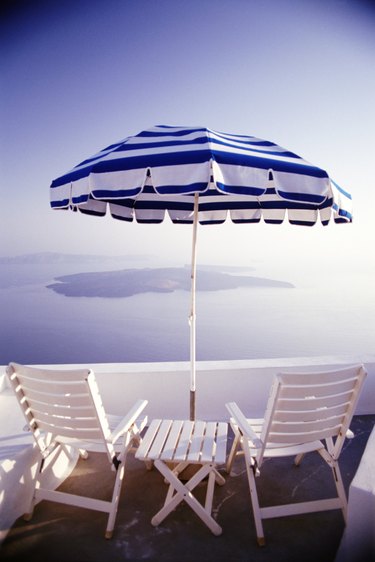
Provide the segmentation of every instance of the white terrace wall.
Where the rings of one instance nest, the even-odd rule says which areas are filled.
[[[375,414],[375,356],[367,356],[366,358],[346,357],[327,357],[206,362],[197,362],[196,389],[196,417],[207,420],[225,420],[229,417],[224,404],[229,401],[236,401],[250,417],[261,417],[264,412],[273,376],[282,370],[293,371],[305,371],[335,368],[362,362],[369,373],[357,409],[357,414]],[[127,410],[137,398],[149,399],[147,410],[150,419],[155,417],[182,418],[189,418],[189,395],[190,367],[188,361],[178,363],[98,364],[90,366],[95,370],[105,406],[111,412],[119,414]]]
[[[273,376],[280,371],[300,372],[327,369],[333,369],[362,362],[369,373],[357,409],[357,414],[375,414],[375,354],[363,357],[344,356],[309,357],[208,362],[197,362],[196,385],[196,417],[208,420],[224,420],[228,417],[225,405],[226,401],[236,401],[250,417],[261,417],[264,411]],[[147,409],[149,418],[158,417],[176,418],[189,417],[190,367],[189,362],[167,362],[165,363],[145,363],[85,364],[84,366],[94,369],[106,410],[112,413],[121,415],[139,398],[150,400]],[[42,365],[47,368],[69,369],[84,365]],[[0,397],[2,385],[5,381],[5,366],[0,367]]]

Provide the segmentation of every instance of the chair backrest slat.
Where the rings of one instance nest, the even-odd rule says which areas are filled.
[[[270,392],[261,438],[263,445],[260,455],[262,457],[265,448],[272,442],[272,446],[291,444],[297,444],[325,439],[336,438],[335,444],[332,453],[337,457],[341,450],[347,430],[351,421],[366,374],[362,364],[334,371],[301,373],[281,373],[276,376]]]
[[[44,368],[30,367],[14,363],[9,364],[17,371],[18,378],[23,376],[26,378],[41,380],[45,380],[46,383],[55,382],[81,381],[89,374],[90,370],[88,369],[73,369],[65,370],[61,369],[57,370]]]
[[[95,417],[96,413],[94,408],[91,406],[76,406],[70,407],[67,405],[51,404],[49,405],[44,401],[32,399],[31,401],[29,398],[28,403],[29,407],[32,411],[45,412],[49,415],[58,416],[64,416],[74,418],[80,418]]]
[[[301,418],[305,422],[330,418],[337,416],[343,415],[346,413],[348,402],[347,402],[331,406],[320,406],[317,408],[310,408],[308,405],[306,411],[299,409],[286,409],[290,404],[285,404],[286,408],[281,410],[277,410],[274,415],[274,421],[281,421],[300,422]]]
[[[338,394],[325,396],[313,397],[314,396],[306,397],[302,402],[305,408],[309,408],[312,410],[316,408],[329,408],[334,406],[338,406],[350,403],[352,398],[352,390],[349,390],[341,394]],[[296,399],[287,399],[279,398],[278,403],[279,408],[290,411],[294,410],[299,411],[301,408],[301,402]]]
[[[273,431],[270,432],[268,436],[267,446],[278,447],[276,446],[297,445],[314,441],[323,440],[322,431],[318,429],[318,430],[309,432],[303,431],[293,433],[283,432],[278,433]],[[324,439],[327,439],[333,437],[337,436],[340,425],[337,425],[330,428],[325,428],[324,435]]]
[[[55,426],[57,431],[58,427],[62,431],[66,428],[79,428],[83,430],[91,430],[95,429],[98,433],[98,438],[101,438],[98,421],[96,416],[86,417],[62,414],[60,413],[56,415],[50,411],[47,412],[33,408],[32,411],[35,419],[40,427],[41,429],[43,424],[47,424],[51,426]]]
[[[96,441],[102,439],[102,435],[98,429],[92,428],[76,428],[60,426],[56,426],[55,423],[48,424],[48,422],[44,422],[36,419],[40,431],[47,432],[51,433],[57,441],[64,442],[73,440],[84,441],[86,440],[91,441]]]
[[[75,408],[93,408],[92,400],[87,392],[87,388],[85,389],[85,393],[79,393],[73,394],[69,393],[66,395],[53,393],[40,390],[33,390],[27,387],[27,395],[29,403],[34,400],[36,402],[34,403],[47,404],[58,407]],[[23,388],[24,392],[26,389],[24,386]]]
[[[289,399],[299,399],[304,400],[310,398],[315,398],[335,396],[339,396],[345,393],[352,391],[355,379],[351,378],[340,381],[321,383],[306,381],[299,384],[293,384],[287,383],[283,380],[283,384],[280,390],[279,398],[284,400]]]
[[[273,433],[280,434],[308,434],[312,432],[325,430],[329,431],[336,427],[339,428],[342,422],[343,416],[336,416],[332,418],[328,418],[311,421],[305,421],[301,416],[301,419],[296,421],[279,421],[274,419],[272,422],[272,426],[269,434]]]
[[[8,369],[8,376],[25,416],[33,432],[35,439],[42,451],[47,447],[41,432],[51,433],[55,440],[60,441],[75,439],[80,440],[101,440],[110,460],[115,455],[108,422],[96,383],[94,373],[87,369],[80,369],[68,371],[61,370],[57,371],[22,366],[11,362]]]
[[[352,366],[341,368],[334,370],[324,370],[326,371],[317,370],[316,372],[312,371],[308,373],[302,372],[286,372],[280,373],[285,384],[297,385],[300,384],[306,384],[306,376],[310,377],[312,384],[320,385],[321,384],[328,384],[336,382],[340,382],[346,379],[351,379],[356,378],[359,365]]]
[[[49,381],[42,379],[33,379],[29,377],[19,376],[18,380],[26,393],[30,390],[43,393],[54,394],[58,396],[79,393],[87,393],[87,384],[85,380],[71,381]]]

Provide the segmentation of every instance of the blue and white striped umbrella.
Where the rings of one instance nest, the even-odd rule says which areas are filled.
[[[111,145],[79,164],[70,171],[52,182],[50,190],[52,209],[78,209],[81,213],[103,216],[109,211],[113,218],[141,223],[162,223],[167,212],[173,223],[193,223],[192,288],[192,304],[190,316],[191,336],[191,418],[195,417],[195,304],[196,232],[197,224],[222,224],[229,214],[233,223],[281,223],[286,220],[295,225],[314,225],[319,219],[324,226],[332,219],[337,223],[351,222],[351,196],[335,183],[324,170],[309,163],[295,154],[271,142],[250,136],[227,134],[200,127],[181,127],[157,126]]]

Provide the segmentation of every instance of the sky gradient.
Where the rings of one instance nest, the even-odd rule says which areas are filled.
[[[374,182],[373,165],[375,141],[375,10],[372,2],[343,0],[262,0],[192,0],[188,2],[167,0],[45,1],[5,2],[1,23],[1,173],[0,256],[46,251],[109,254],[151,254],[180,265],[190,260],[191,229],[166,222],[155,226],[117,223],[109,218],[99,219],[49,209],[49,186],[52,180],[105,146],[157,124],[205,126],[220,131],[257,136],[275,142],[328,171],[331,177],[354,197],[354,224],[307,228],[263,225],[200,227],[198,261],[205,263],[251,264],[260,260],[287,269],[302,261],[311,269],[331,268],[350,273],[353,268],[374,276]]]

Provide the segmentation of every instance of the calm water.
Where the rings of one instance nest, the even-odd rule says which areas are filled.
[[[182,291],[166,294],[149,293],[121,299],[95,298],[72,298],[57,294],[45,287],[57,276],[82,271],[84,267],[61,265],[0,265],[0,308],[1,312],[0,353],[0,364],[7,364],[10,360],[28,363],[135,362],[189,360],[189,331],[188,318],[190,303],[190,294]],[[260,358],[338,354],[365,355],[374,351],[375,327],[375,306],[364,289],[366,279],[359,279],[342,287],[335,281],[317,286],[310,282],[292,289],[240,289],[197,294],[197,360],[211,360]],[[99,270],[91,265],[88,270]]]

